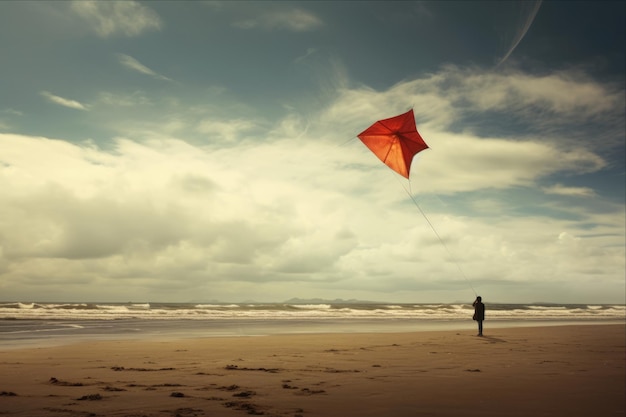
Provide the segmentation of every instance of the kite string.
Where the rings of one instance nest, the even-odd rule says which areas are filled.
[[[444,241],[439,234],[432,223],[427,216],[418,203],[410,189],[411,185],[409,181],[409,189],[402,183],[401,184],[403,188],[408,195],[411,200],[427,222],[430,227],[446,251],[457,267],[459,271],[466,281],[473,292],[475,296],[478,296],[471,282],[461,267],[459,263],[448,248]]]

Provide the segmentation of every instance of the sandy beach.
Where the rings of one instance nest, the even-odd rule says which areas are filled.
[[[83,342],[64,346],[0,350],[0,415],[37,417],[42,416],[231,416],[258,415],[286,417],[359,416],[391,417],[416,416],[622,416],[626,413],[625,329],[623,325],[564,326],[487,329],[485,337],[477,337],[472,330],[402,333],[281,335],[257,337],[219,337],[170,340],[136,340]]]

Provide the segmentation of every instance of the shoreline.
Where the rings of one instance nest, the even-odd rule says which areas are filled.
[[[279,417],[336,417],[482,416],[518,416],[539,415],[554,416],[623,415],[626,410],[625,326],[618,324],[485,328],[485,337],[475,337],[475,329],[374,333],[273,334],[262,337],[208,337],[144,339],[85,341],[69,345],[0,350],[0,409],[13,416],[85,415],[102,416],[237,416],[252,414]]]
[[[9,320],[0,320],[0,350],[13,349],[60,346],[89,341],[182,339],[265,336],[280,335],[323,334],[404,333],[439,331],[470,331],[476,327],[476,323],[468,319],[461,320],[385,319],[352,319],[339,320],[335,319],[309,320],[279,319],[222,319],[204,320],[170,319],[161,320],[157,319],[81,320],[35,320],[31,319]],[[543,319],[518,320],[504,319],[490,319],[485,322],[485,329],[496,329],[526,327],[543,327],[593,325],[626,325],[626,320],[589,319],[567,320]]]

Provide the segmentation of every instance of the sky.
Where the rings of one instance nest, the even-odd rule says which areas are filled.
[[[221,2],[217,1],[101,2],[83,0],[62,2],[0,2],[0,300],[8,301],[269,302],[298,298],[353,299],[398,303],[471,302],[478,293],[486,302],[625,303],[625,100],[626,2],[476,1]],[[430,148],[414,157],[409,181],[386,167],[355,137],[373,123],[413,108],[418,130]]]

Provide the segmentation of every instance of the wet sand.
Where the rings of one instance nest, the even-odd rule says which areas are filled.
[[[19,416],[150,416],[242,416],[247,415],[320,417],[511,416],[624,416],[626,412],[625,325],[585,325],[573,326],[486,329],[485,337],[477,337],[472,330],[404,333],[283,335],[257,337],[236,337],[165,340],[131,340],[86,342],[63,346],[4,350],[0,347],[0,415]]]

